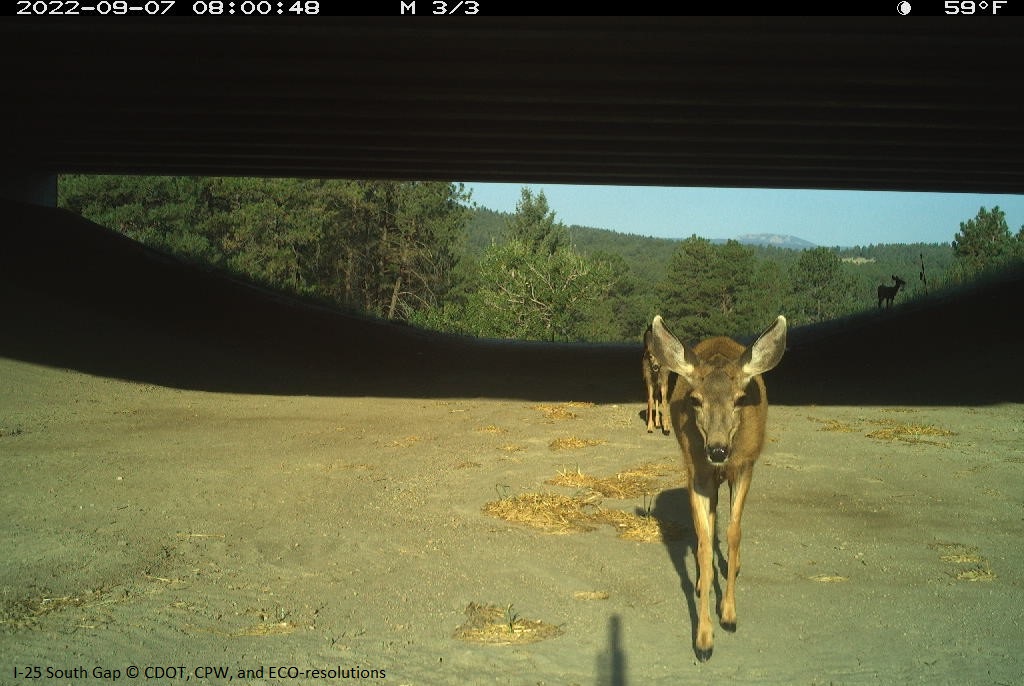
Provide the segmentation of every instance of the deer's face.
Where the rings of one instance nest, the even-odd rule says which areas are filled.
[[[661,366],[657,359],[654,357],[653,353],[648,353],[648,363],[650,368],[652,372],[656,373],[660,371]]]
[[[750,406],[760,406],[765,402],[754,378],[775,367],[784,355],[787,325],[784,317],[780,316],[747,349],[726,338],[709,339],[694,349],[688,348],[669,332],[660,316],[653,319],[651,335],[652,351],[672,371],[690,387],[684,399],[686,406],[684,410],[702,439],[704,457],[713,464],[723,465],[732,455],[735,440],[743,422],[744,410]],[[690,456],[699,458],[699,453]]]
[[[746,390],[751,378],[743,374],[736,363],[717,368],[702,364],[695,368],[695,373],[684,378],[692,388],[687,399],[688,409],[692,414],[694,425],[703,439],[705,456],[712,464],[725,464],[732,453],[733,443],[742,419],[741,411],[747,400]]]

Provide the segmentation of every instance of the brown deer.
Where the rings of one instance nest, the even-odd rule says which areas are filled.
[[[713,631],[709,606],[713,581],[712,562],[718,492],[722,481],[729,481],[731,514],[727,534],[728,546],[727,581],[720,614],[722,627],[733,632],[736,626],[735,583],[740,564],[741,517],[750,486],[753,468],[764,444],[767,407],[766,389],[761,376],[779,363],[785,351],[787,323],[782,315],[747,348],[726,337],[710,338],[691,348],[683,346],[667,329],[661,317],[656,315],[652,324],[652,348],[657,358],[678,376],[669,401],[670,418],[682,451],[684,467],[687,475],[691,510],[697,541],[697,592],[699,596],[698,623],[695,640],[695,651],[699,660],[706,661],[712,655]]]
[[[896,275],[891,275],[895,285],[893,286],[879,285],[877,290],[878,300],[878,308],[881,309],[883,300],[887,302],[887,307],[891,307],[895,297],[901,288],[905,287],[906,282]]]
[[[647,432],[651,434],[656,426],[662,430],[663,434],[668,435],[669,429],[665,419],[665,412],[668,400],[669,369],[661,364],[654,355],[651,348],[652,330],[650,324],[644,334],[644,341],[642,364],[642,371],[647,393]]]

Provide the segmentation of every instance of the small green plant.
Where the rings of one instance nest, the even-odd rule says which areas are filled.
[[[511,633],[515,633],[514,625],[519,619],[519,615],[513,611],[513,604],[509,603],[506,607],[505,613],[506,615],[506,619],[510,634]]]

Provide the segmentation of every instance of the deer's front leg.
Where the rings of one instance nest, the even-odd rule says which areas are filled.
[[[655,420],[656,409],[654,397],[654,385],[648,382],[647,389],[647,433],[653,433]]]
[[[659,382],[661,398],[660,403],[660,427],[664,435],[668,435],[669,431],[669,419],[667,415],[668,401],[668,378],[666,374]]]
[[[752,472],[748,469],[740,473],[736,478],[735,485],[730,481],[730,491],[733,497],[729,526],[727,532],[728,545],[727,582],[722,607],[721,621],[724,629],[735,632],[737,619],[735,597],[735,583],[741,565],[739,548],[742,536],[741,531],[741,517],[751,481]]]
[[[690,489],[690,499],[693,522],[697,541],[697,578],[696,589],[699,597],[698,610],[698,623],[695,644],[695,653],[700,661],[705,661],[711,657],[713,646],[713,628],[710,611],[710,597],[713,586],[713,569],[712,560],[713,554],[714,516],[712,507],[714,482],[710,480],[695,480]]]

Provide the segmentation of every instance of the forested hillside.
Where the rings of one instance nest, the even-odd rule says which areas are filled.
[[[564,341],[635,341],[655,313],[662,313],[682,338],[691,340],[714,334],[749,336],[783,312],[795,327],[877,308],[877,286],[893,284],[894,274],[907,283],[896,304],[966,282],[980,274],[1023,259],[1024,231],[1011,233],[998,207],[950,227],[951,243],[792,249],[708,240],[697,236],[676,240],[628,235],[597,228],[563,225],[543,194],[524,188],[516,212],[506,214],[475,207],[460,184],[423,182],[73,175],[59,180],[59,205],[179,258],[204,263],[282,291],[361,313],[474,336]]]

